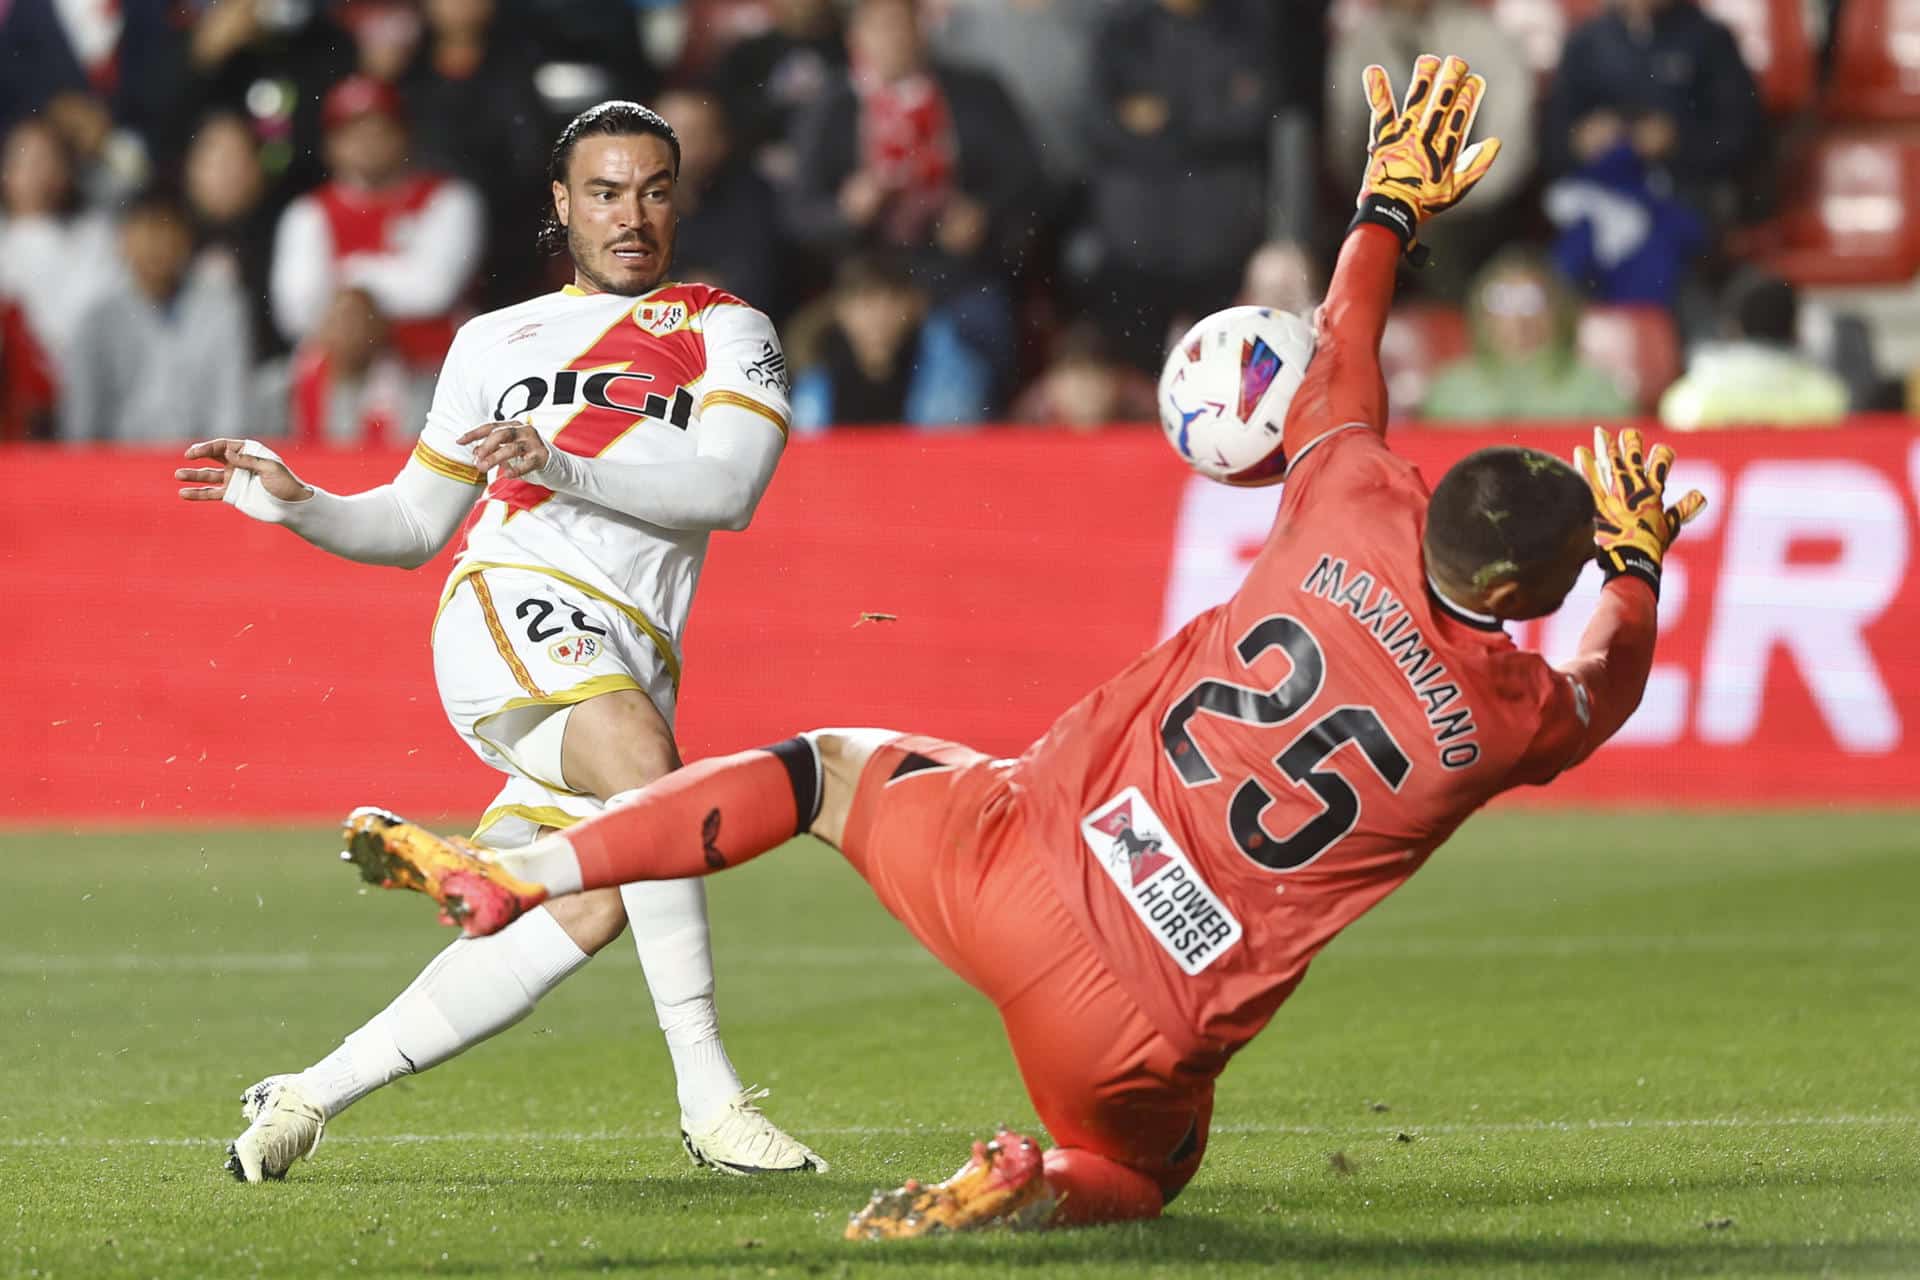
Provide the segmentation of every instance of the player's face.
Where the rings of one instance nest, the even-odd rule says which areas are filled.
[[[665,139],[652,135],[592,136],[578,141],[571,154],[567,182],[552,184],[556,217],[566,227],[569,250],[575,267],[577,287],[595,292],[634,296],[650,291],[666,278],[672,254],[675,226],[675,178],[671,151]]]

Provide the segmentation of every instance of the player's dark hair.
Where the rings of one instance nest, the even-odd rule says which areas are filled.
[[[1423,541],[1430,571],[1450,584],[1481,589],[1506,580],[1528,587],[1546,570],[1560,563],[1576,527],[1591,530],[1596,510],[1589,486],[1568,463],[1539,450],[1514,446],[1497,446],[1476,451],[1449,468],[1432,493]]]
[[[571,157],[576,145],[582,138],[597,136],[656,136],[668,144],[674,174],[678,176],[681,160],[679,138],[667,121],[655,111],[638,103],[624,100],[609,100],[588,108],[577,115],[561,130],[551,150],[547,170],[549,184],[536,244],[545,253],[557,254],[567,250],[567,232],[554,213],[550,183],[566,185]]]

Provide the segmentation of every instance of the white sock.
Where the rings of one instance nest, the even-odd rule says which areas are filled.
[[[720,1039],[714,1000],[715,986],[703,881],[696,879],[633,883],[620,888],[635,943],[673,1063],[678,1098],[685,1123],[699,1129],[717,1117],[743,1087]]]
[[[581,873],[576,855],[562,833],[556,833],[539,838],[521,849],[496,851],[495,855],[506,870],[517,878],[545,886],[551,896],[581,892],[583,886]]]
[[[367,1094],[401,1076],[425,1070],[504,1030],[529,1014],[537,1001],[589,959],[548,911],[531,911],[491,937],[458,939],[435,957],[406,989],[369,1022],[346,1037],[341,1046],[297,1077],[303,1092],[331,1118]]]

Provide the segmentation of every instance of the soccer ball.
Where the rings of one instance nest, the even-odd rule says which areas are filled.
[[[1206,477],[1229,485],[1258,486],[1281,479],[1287,463],[1282,445],[1287,410],[1314,349],[1309,322],[1297,315],[1264,307],[1240,306],[1214,313],[1195,324],[1168,353],[1157,388],[1162,427],[1169,442],[1189,465]]]

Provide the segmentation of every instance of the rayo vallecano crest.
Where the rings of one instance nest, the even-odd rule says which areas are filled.
[[[635,324],[644,331],[655,337],[663,337],[686,327],[690,316],[688,304],[680,301],[650,301],[641,303],[634,309],[633,316]]]

